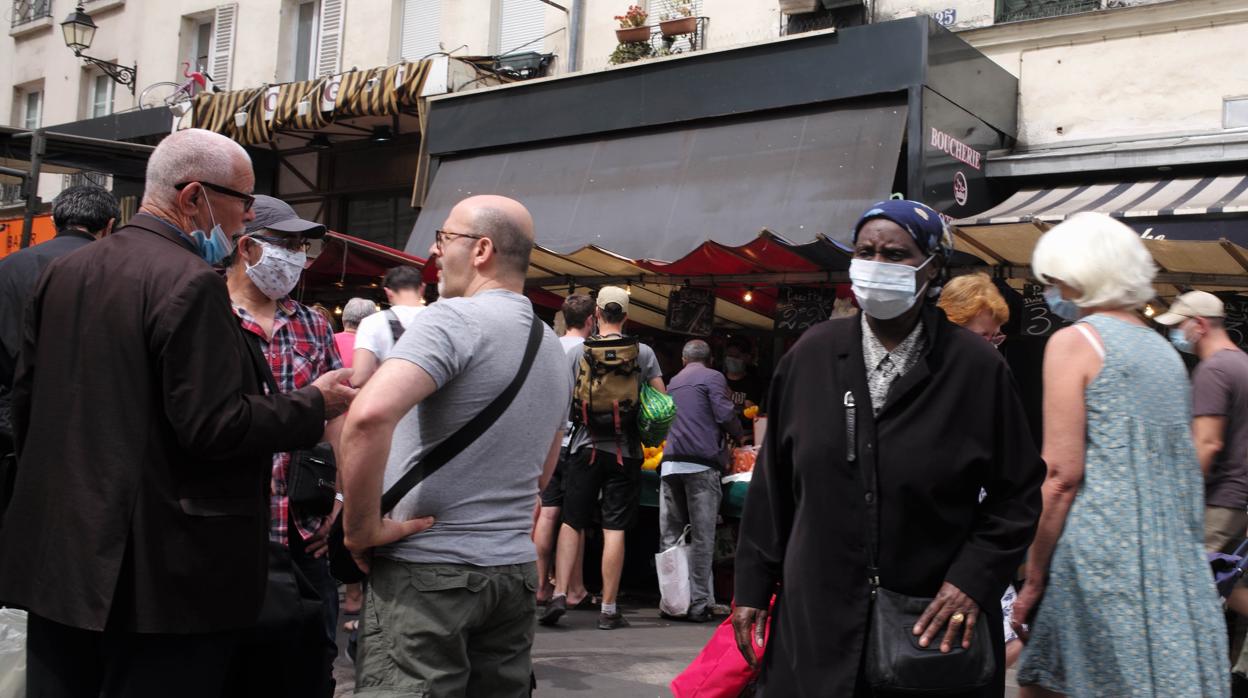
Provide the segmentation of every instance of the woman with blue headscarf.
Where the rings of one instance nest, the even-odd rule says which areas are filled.
[[[980,337],[948,321],[933,303],[942,267],[950,252],[948,229],[937,212],[917,201],[891,200],[874,204],[855,225],[850,277],[861,315],[828,321],[810,329],[779,363],[770,388],[770,423],[745,504],[736,559],[734,627],[742,654],[751,665],[761,664],[760,687],[764,696],[890,696],[895,690],[943,688],[964,696],[1002,696],[1004,690],[1003,625],[999,601],[1032,538],[1040,509],[1039,485],[1045,472],[1010,373],[1000,354]],[[759,659],[772,594],[776,597],[765,654]],[[974,669],[950,677],[948,658]]]

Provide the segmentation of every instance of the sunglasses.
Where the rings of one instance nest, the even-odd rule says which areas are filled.
[[[254,234],[249,236],[250,238],[295,252],[303,251],[305,253],[310,250],[311,245],[311,241],[300,237],[278,237]]]
[[[244,205],[244,213],[249,212],[252,208],[255,202],[255,197],[249,194],[244,193],[219,185],[207,182],[199,181],[194,182],[186,182],[180,183],[174,186],[175,190],[180,191],[190,184],[197,183],[206,188],[228,196],[242,200]]]

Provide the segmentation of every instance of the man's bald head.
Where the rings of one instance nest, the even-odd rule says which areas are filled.
[[[532,249],[534,244],[534,227],[531,215],[521,203],[513,199],[494,195],[481,195],[467,198],[455,206],[460,211],[452,211],[452,216],[459,212],[472,234],[486,237],[491,240],[499,258],[500,270],[522,276],[527,273]]]

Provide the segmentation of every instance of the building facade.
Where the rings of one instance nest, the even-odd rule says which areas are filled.
[[[1248,76],[1237,48],[1248,43],[1248,2],[1235,0],[633,0],[649,13],[653,53],[710,51],[779,40],[785,35],[928,14],[1019,79],[1017,142],[989,157],[988,176],[1029,178],[1130,168],[1219,167],[1248,157]],[[456,56],[543,56],[539,76],[608,69],[618,45],[616,16],[626,13],[629,0],[552,0],[555,6],[542,0],[243,0],[222,4],[207,0],[86,0],[81,4],[99,27],[87,55],[138,69],[134,94],[68,50],[58,25],[77,3],[72,0],[0,0],[10,6],[8,32],[0,35],[0,121],[19,129],[66,124],[138,108],[145,88],[159,82],[185,83],[184,71],[202,67],[217,88],[228,91],[296,81],[445,54]],[[315,212],[333,226],[373,216],[401,224],[403,191],[415,165],[417,143],[403,141],[406,161],[393,168],[384,201],[338,199]],[[685,12],[699,18],[696,33],[665,43],[657,28],[659,19]],[[370,165],[366,151],[330,175],[342,183],[311,181],[312,187],[349,188]],[[66,175],[44,176],[39,191],[45,202],[69,181]],[[16,185],[0,186],[0,209],[20,202]],[[460,90],[485,85],[466,80]]]

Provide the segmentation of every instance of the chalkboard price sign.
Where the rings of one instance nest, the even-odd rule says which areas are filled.
[[[670,293],[665,321],[666,329],[670,331],[697,336],[709,336],[712,331],[714,317],[715,299],[712,289],[685,287],[675,289]]]
[[[1236,295],[1220,297],[1224,304],[1226,315],[1224,322],[1225,328],[1231,340],[1242,349],[1248,352],[1248,297]]]
[[[834,289],[815,288],[781,287],[779,299],[776,308],[774,330],[786,332],[800,332],[831,317],[836,298]]]
[[[1024,315],[1022,319],[1022,334],[1027,336],[1046,337],[1052,334],[1069,323],[1053,314],[1048,307],[1043,295],[1044,287],[1039,284],[1025,284],[1023,292]]]

